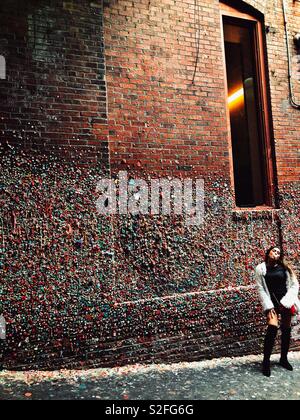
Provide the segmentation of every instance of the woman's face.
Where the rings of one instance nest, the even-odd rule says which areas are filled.
[[[269,254],[269,258],[274,261],[278,261],[281,255],[281,252],[279,248],[277,247],[276,247],[272,249]]]

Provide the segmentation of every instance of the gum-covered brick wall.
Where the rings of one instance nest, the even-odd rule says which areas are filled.
[[[187,227],[182,217],[151,216],[98,216],[95,206],[97,195],[96,186],[103,173],[100,167],[80,167],[53,154],[42,155],[31,152],[27,153],[16,148],[2,152],[1,177],[1,304],[8,324],[5,361],[6,366],[17,368],[29,367],[38,368],[72,367],[80,365],[103,366],[136,362],[192,360],[215,356],[241,354],[258,351],[263,328],[260,309],[254,288],[253,267],[263,256],[259,253],[271,243],[277,243],[279,224],[286,218],[285,211],[262,212],[255,217],[250,213],[235,214],[227,210],[232,200],[225,179],[214,180],[206,189],[205,225]]]
[[[53,76],[75,90],[76,98],[66,98],[68,106],[52,113],[62,120],[53,126],[47,121],[48,111],[56,109],[58,99],[48,101],[49,96],[33,97],[32,101],[43,101],[43,112],[35,118],[42,125],[37,138],[47,141],[36,150],[39,143],[26,126],[33,114],[27,114],[22,107],[30,103],[31,93],[22,96],[10,77],[1,88],[7,95],[12,92],[21,108],[5,102],[6,115],[2,132],[5,139],[1,152],[0,195],[1,205],[1,302],[8,325],[4,365],[16,368],[30,367],[55,368],[59,367],[120,365],[126,363],[162,361],[168,362],[261,352],[265,323],[255,290],[253,271],[270,244],[281,243],[298,271],[300,226],[299,219],[299,159],[297,145],[299,126],[299,111],[290,107],[288,99],[287,59],[280,2],[250,2],[262,13],[271,29],[267,36],[267,46],[278,184],[277,207],[272,210],[234,210],[233,188],[230,176],[230,154],[225,107],[224,74],[218,1],[203,1],[196,9],[194,0],[145,1],[105,0],[102,25],[102,7],[94,3],[58,2],[30,2],[35,11],[36,19],[41,21],[41,13],[50,13],[56,25],[45,39],[44,54],[53,50],[57,38],[66,30],[70,34],[60,46],[62,56],[75,40],[81,56],[99,57],[99,67],[95,68],[92,90],[85,89],[90,77],[72,76],[72,71],[79,72],[83,63],[67,64],[54,72],[61,55],[52,60]],[[102,176],[107,176],[108,168],[117,181],[118,170],[127,170],[131,176],[146,179],[161,176],[184,178],[203,178],[205,182],[205,219],[201,226],[187,226],[181,216],[99,216],[96,211],[97,183]],[[65,123],[63,117],[76,137],[83,128],[87,140],[84,147],[59,134]],[[300,5],[290,2],[288,16],[292,31],[296,31]],[[27,66],[28,54],[18,56],[18,68],[35,66],[34,47],[28,46],[33,58]],[[95,96],[107,88],[107,109]],[[200,28],[199,58],[195,72],[197,45],[195,38],[196,28]],[[93,142],[97,143],[95,151],[97,158],[86,164]],[[88,101],[78,99],[83,94],[102,109],[87,108]],[[59,148],[51,149],[51,133],[56,133]],[[22,41],[14,35],[4,45],[17,45]],[[293,347],[297,347],[300,331],[295,326]],[[35,70],[39,78],[32,86],[39,89],[42,76]],[[13,22],[19,21],[14,11],[10,10]],[[28,10],[27,23],[34,12]],[[68,26],[60,20],[66,15]],[[102,35],[106,49],[103,57]],[[73,121],[72,112],[79,114]]]

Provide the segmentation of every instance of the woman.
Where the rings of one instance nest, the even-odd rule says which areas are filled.
[[[267,318],[267,322],[268,326],[264,342],[264,357],[262,367],[263,374],[268,377],[271,375],[270,366],[270,358],[277,334],[279,317],[281,320],[281,352],[280,365],[288,370],[292,371],[293,368],[288,361],[287,355],[289,350],[291,334],[291,320],[293,315],[300,311],[300,302],[298,298],[299,288],[299,284],[295,273],[285,260],[282,250],[278,246],[274,246],[267,250],[265,257],[265,261],[257,266],[255,271],[257,287],[262,306]]]

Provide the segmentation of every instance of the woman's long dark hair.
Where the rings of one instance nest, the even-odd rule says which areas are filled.
[[[289,262],[285,259],[283,251],[281,247],[279,246],[272,246],[266,251],[265,258],[265,263],[268,264],[269,260],[269,255],[271,251],[275,248],[278,248],[280,251],[280,257],[278,261],[279,264],[287,270],[288,270],[291,275],[295,275],[295,272],[293,268]]]

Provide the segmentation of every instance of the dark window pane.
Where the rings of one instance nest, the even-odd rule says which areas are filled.
[[[236,19],[224,18],[224,31],[228,92],[228,103],[230,115],[234,169],[236,204],[241,207],[251,207],[266,204],[266,168],[263,133],[259,111],[259,98],[256,60],[254,24]]]

